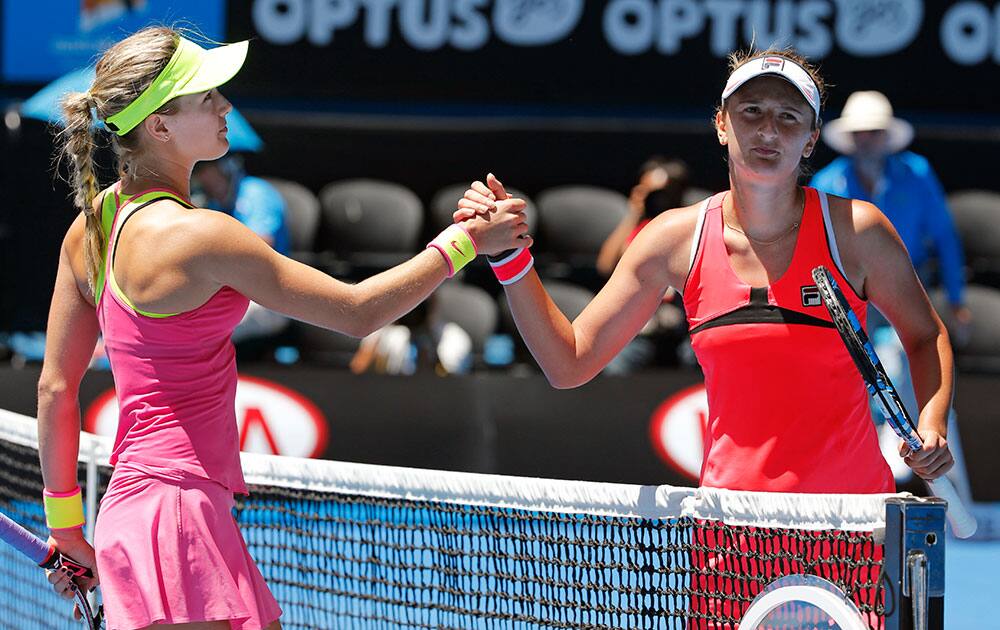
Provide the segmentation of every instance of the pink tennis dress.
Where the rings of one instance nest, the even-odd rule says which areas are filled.
[[[240,465],[234,400],[237,380],[234,349],[229,337],[248,307],[248,299],[227,286],[198,308],[178,314],[159,314],[138,310],[118,287],[112,270],[120,227],[146,204],[166,198],[190,205],[169,191],[148,191],[129,199],[120,194],[120,182],[106,193],[101,216],[109,239],[104,269],[97,282],[98,317],[115,380],[120,416],[111,462],[115,469],[96,521],[95,545],[108,630],[142,628],[155,623],[171,624],[230,619],[232,629],[259,630],[278,618],[282,612],[251,558],[232,513],[234,493],[247,493]]]

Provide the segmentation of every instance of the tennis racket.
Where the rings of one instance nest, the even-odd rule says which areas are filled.
[[[30,532],[5,515],[0,512],[0,539],[9,544],[44,569],[67,572],[71,577],[92,577],[93,573],[89,568],[79,564]],[[72,586],[76,602],[82,615],[82,619],[90,630],[101,630],[103,612],[100,606],[95,616],[85,594],[74,583]]]
[[[823,265],[812,269],[812,276],[818,288],[823,302],[830,314],[834,324],[864,380],[868,392],[891,427],[913,452],[919,451],[923,445],[913,422],[883,367],[865,331],[830,272]],[[960,499],[952,482],[944,475],[927,483],[933,494],[947,501],[948,505],[947,515],[953,531],[960,538],[966,538],[974,534],[977,528],[977,522]]]

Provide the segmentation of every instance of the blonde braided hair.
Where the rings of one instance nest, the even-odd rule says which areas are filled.
[[[94,130],[94,111],[98,119],[104,120],[122,110],[142,93],[166,66],[177,47],[179,32],[167,27],[151,27],[141,30],[111,47],[103,54],[96,67],[94,82],[87,92],[67,94],[62,101],[65,126],[60,133],[60,160],[69,159],[69,180],[73,193],[74,206],[86,216],[84,256],[90,287],[94,291],[107,241],[101,225],[101,209],[93,206],[100,189],[94,159],[98,139]],[[111,135],[111,143],[116,153],[116,170],[126,183],[136,172],[136,163],[141,158],[139,126],[123,136]],[[169,102],[156,113],[168,113],[174,109]]]

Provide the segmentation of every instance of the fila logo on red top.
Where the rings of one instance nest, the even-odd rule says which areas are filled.
[[[697,481],[700,476],[704,447],[704,439],[708,418],[708,402],[704,383],[685,388],[666,399],[653,413],[650,423],[650,438],[654,451],[672,469],[691,480]]]
[[[801,286],[801,293],[802,305],[806,307],[822,306],[822,300],[820,292],[816,285]]]
[[[328,441],[328,423],[322,412],[305,396],[280,384],[261,378],[241,375],[238,380],[235,404],[241,451],[301,457],[319,457],[325,452]],[[114,389],[110,389],[97,398],[86,410],[83,428],[88,432],[111,437],[116,435],[119,411]]]

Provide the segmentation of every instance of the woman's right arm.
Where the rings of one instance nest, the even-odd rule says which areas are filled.
[[[428,297],[448,277],[448,266],[439,250],[428,248],[402,264],[352,285],[337,280],[318,270],[276,253],[266,243],[237,221],[223,214],[209,211],[199,217],[198,238],[189,253],[193,274],[218,286],[229,286],[261,305],[299,320],[357,337],[363,337],[400,318]],[[523,216],[524,201],[510,200],[489,215],[463,224],[476,244],[479,254],[495,253],[517,246],[521,241],[517,238],[528,231]]]
[[[628,247],[607,283],[593,300],[573,322],[569,321],[550,298],[534,269],[516,283],[504,286],[515,322],[527,346],[552,385],[559,389],[580,386],[598,374],[610,361],[644,326],[656,310],[669,286],[681,286],[686,276],[691,239],[698,208],[686,208],[665,213],[650,223]],[[507,194],[493,177],[489,185],[497,198],[503,199]]]

